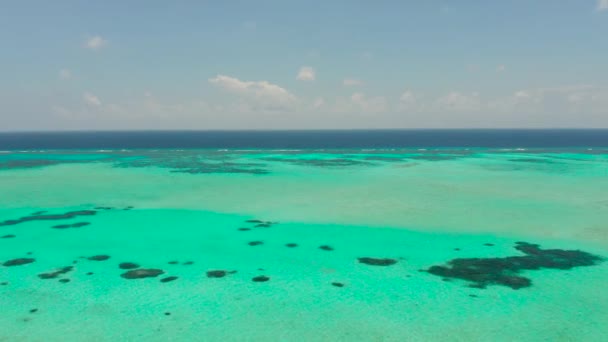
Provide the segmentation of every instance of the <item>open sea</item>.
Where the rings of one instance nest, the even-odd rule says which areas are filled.
[[[0,133],[0,341],[607,341],[608,303],[608,130],[380,130],[376,131],[106,132]]]

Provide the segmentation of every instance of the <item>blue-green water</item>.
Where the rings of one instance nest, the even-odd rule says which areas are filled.
[[[608,256],[608,155],[605,150],[393,149],[387,150],[143,150],[32,151],[0,153],[0,223],[0,263],[21,258],[35,259],[29,264],[0,267],[0,341],[114,341],[118,340],[299,341],[603,341],[608,320],[608,293],[603,289],[608,279],[608,264],[599,258]],[[456,258],[479,258],[490,266],[476,270],[483,276],[525,277],[530,283],[517,289],[499,282],[444,277],[428,272],[433,266],[444,266]],[[513,268],[513,259],[528,255],[514,247],[521,241],[560,251],[536,269]],[[134,262],[141,269],[158,269],[165,273],[145,279],[126,279],[119,263]],[[93,209],[94,214],[52,220],[45,216]],[[380,266],[359,262],[363,258],[390,259],[391,265]],[[567,251],[578,251],[597,258],[587,265]],[[73,267],[47,280],[38,276],[69,266]],[[208,277],[207,271],[224,270],[223,278]],[[271,222],[268,227],[257,227],[252,218]],[[80,222],[91,223],[80,227],[52,228]],[[88,260],[99,255],[108,255],[108,260]],[[559,267],[547,267],[547,261],[557,262]],[[179,277],[171,282],[160,281],[171,276]],[[263,275],[268,281],[252,281]]]

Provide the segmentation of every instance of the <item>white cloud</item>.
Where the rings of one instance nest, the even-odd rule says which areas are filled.
[[[597,5],[597,10],[600,11],[608,10],[608,0],[598,0]]]
[[[422,103],[423,97],[421,94],[417,94],[410,90],[406,90],[399,98],[399,107],[403,109],[410,110],[415,109],[420,110],[424,103]]]
[[[369,97],[363,93],[358,92],[351,94],[350,101],[353,106],[354,104],[354,108],[346,108],[347,111],[352,110],[363,113],[375,113],[382,112],[386,111],[387,107],[387,102],[386,98],[381,96]]]
[[[59,78],[63,80],[66,80],[71,78],[72,76],[71,71],[67,69],[61,69],[59,72]]]
[[[360,86],[364,84],[361,80],[350,78],[348,78],[343,80],[343,85],[346,86]]]
[[[189,128],[207,129],[327,128],[413,127],[422,128],[489,127],[607,127],[608,88],[588,85],[579,85],[539,88],[524,88],[501,94],[491,95],[458,89],[442,95],[425,94],[415,89],[406,89],[401,95],[390,99],[383,96],[370,96],[362,92],[355,92],[348,96],[334,98],[323,96],[297,99],[283,88],[265,81],[253,82],[220,75],[209,80],[210,84],[215,85],[233,96],[216,96],[207,100],[200,98],[165,99],[142,89],[136,97],[129,99],[121,97],[116,101],[105,97],[103,101],[91,93],[84,93],[79,103],[53,103],[49,105],[56,121],[43,123],[49,127],[68,127],[81,129],[152,128],[178,129]],[[286,112],[290,115],[265,115]],[[287,102],[290,106],[280,105]]]
[[[92,106],[101,106],[101,102],[100,99],[96,96],[88,92],[85,92],[83,95],[83,99],[86,104]]]
[[[302,81],[314,81],[316,76],[315,74],[315,70],[311,67],[307,66],[302,66],[304,67],[301,67],[297,75],[296,79]]]
[[[62,106],[52,106],[51,109],[52,112],[57,115],[64,118],[70,118],[74,115],[73,114],[71,111],[66,108]]]
[[[472,111],[480,108],[481,103],[478,92],[474,92],[470,94],[466,94],[455,91],[453,91],[438,99],[435,104],[440,110]]]
[[[106,40],[100,36],[93,36],[88,39],[85,43],[85,47],[92,50],[98,50],[102,48],[107,45],[108,41]]]
[[[233,77],[222,75],[218,75],[214,78],[207,80],[212,84],[231,93],[237,94],[250,101],[254,101],[256,105],[266,109],[271,109],[284,108],[291,105],[296,101],[296,97],[284,88],[266,81],[243,81]]]
[[[506,66],[501,64],[502,65],[498,65],[496,69],[498,73],[506,71]]]
[[[416,97],[412,91],[408,90],[406,90],[400,97],[400,101],[404,103],[412,103],[416,101]]]
[[[313,103],[313,108],[317,109],[325,105],[325,101],[324,98],[320,97],[317,97]]]

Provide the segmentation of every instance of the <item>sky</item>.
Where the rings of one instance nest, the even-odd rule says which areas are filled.
[[[608,128],[608,0],[513,0],[507,1],[457,0],[340,0],[158,1],[154,0],[58,1],[0,1],[0,131],[164,129],[348,129],[407,128]]]

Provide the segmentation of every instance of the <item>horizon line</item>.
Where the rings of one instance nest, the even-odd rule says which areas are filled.
[[[31,133],[37,133],[41,134],[50,133],[154,133],[185,132],[192,133],[197,132],[202,133],[207,132],[211,133],[228,132],[232,133],[251,132],[262,132],[266,133],[279,132],[346,132],[387,131],[597,131],[608,130],[608,127],[593,128],[589,127],[579,128],[571,128],[557,127],[551,128],[547,127],[545,128],[330,128],[308,129],[109,129],[95,130],[91,129],[45,130],[24,130],[4,131],[0,130],[0,134]]]

